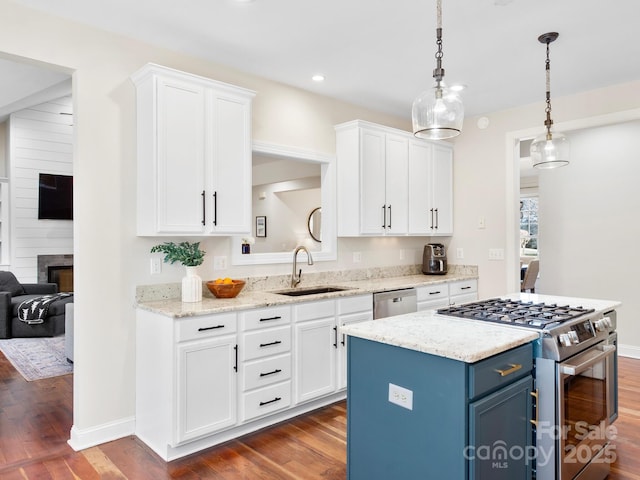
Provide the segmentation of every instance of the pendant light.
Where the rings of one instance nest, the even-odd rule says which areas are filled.
[[[421,93],[413,103],[412,110],[413,132],[416,137],[434,140],[444,139],[454,137],[460,134],[464,117],[464,109],[459,94],[446,87],[442,80],[446,71],[442,67],[442,9],[441,0],[437,0],[437,12],[436,39],[437,51],[435,55],[436,61],[436,67],[433,72],[435,83],[434,87]]]
[[[545,64],[546,76],[546,119],[544,123],[546,127],[546,132],[542,135],[534,139],[530,147],[530,151],[533,167],[543,169],[551,169],[568,165],[569,159],[570,144],[566,136],[558,132],[552,132],[553,121],[551,117],[550,73],[549,45],[558,38],[559,34],[556,32],[549,32],[538,37],[538,41],[546,45],[546,60]]]

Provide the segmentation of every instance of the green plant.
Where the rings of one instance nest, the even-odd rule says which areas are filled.
[[[160,252],[165,254],[164,262],[171,263],[179,262],[185,266],[197,266],[202,264],[204,260],[204,254],[207,253],[199,248],[199,242],[192,243],[188,242],[182,242],[177,244],[173,242],[165,242],[165,243],[152,247],[151,252],[152,253]]]

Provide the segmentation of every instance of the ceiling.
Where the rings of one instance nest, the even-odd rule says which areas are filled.
[[[435,0],[257,0],[241,3],[236,0],[61,0],[13,0],[20,4],[200,57],[283,83],[409,119],[413,99],[423,90],[431,86],[435,49]],[[544,72],[545,47],[536,40],[539,34],[557,30],[561,37],[551,45],[552,98],[573,93],[640,79],[640,45],[634,33],[640,14],[640,2],[635,0],[443,0],[443,39],[445,82],[466,84],[463,99],[467,116],[478,115],[544,100],[545,83]],[[312,83],[311,75],[321,73],[327,77],[323,83]]]

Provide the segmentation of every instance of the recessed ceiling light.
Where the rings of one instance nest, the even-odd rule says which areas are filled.
[[[252,3],[256,0],[235,0],[237,4],[238,3]]]
[[[325,80],[325,76],[321,74],[316,74],[312,76],[312,80],[316,82],[322,82]]]

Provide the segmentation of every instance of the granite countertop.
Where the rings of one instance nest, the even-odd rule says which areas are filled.
[[[341,332],[348,335],[469,363],[473,363],[532,341],[539,337],[539,331],[512,328],[484,322],[440,315],[431,310],[353,324],[341,327]]]
[[[320,281],[299,285],[298,289],[316,286],[332,286],[346,289],[341,291],[294,297],[274,293],[275,291],[292,290],[286,287],[279,288],[269,287],[268,283],[257,283],[250,289],[245,288],[236,298],[228,299],[219,299],[212,296],[207,290],[201,302],[191,303],[182,303],[179,298],[170,298],[155,300],[138,300],[136,307],[170,317],[176,318],[266,307],[277,305],[290,304],[351,296],[398,289],[432,285],[478,278],[477,273],[469,273],[468,269],[443,275],[434,275],[414,274],[394,276],[381,276],[356,280],[348,280],[343,277],[331,277],[327,275]]]
[[[341,332],[348,335],[470,363],[475,362],[534,340],[539,337],[540,331],[469,319],[441,315],[434,311],[424,311],[376,320],[357,323],[341,327]],[[618,301],[523,293],[518,292],[499,297],[529,302],[577,306],[592,309],[597,313],[603,313],[619,307],[622,303]]]

